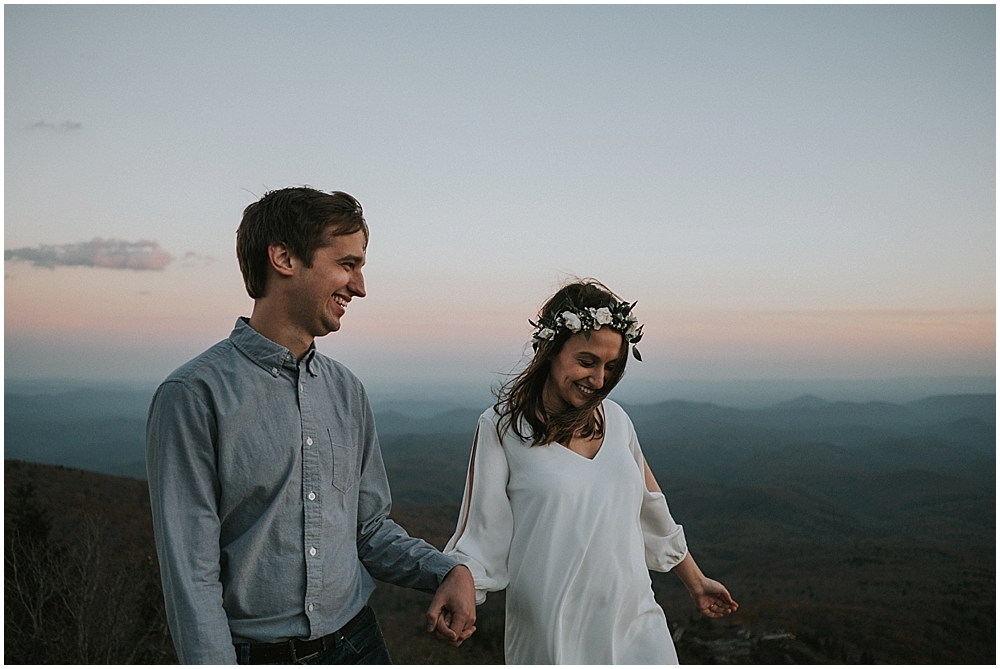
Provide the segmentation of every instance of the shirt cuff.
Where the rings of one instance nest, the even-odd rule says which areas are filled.
[[[436,576],[439,587],[449,572],[456,566],[460,565],[460,562],[449,556],[439,553],[430,562],[428,566],[430,571]]]

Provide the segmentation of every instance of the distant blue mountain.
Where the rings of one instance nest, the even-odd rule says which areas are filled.
[[[5,394],[4,439],[4,457],[145,479],[144,433],[147,412],[153,391],[117,389],[79,389],[63,393],[27,395]]]
[[[40,394],[26,395],[5,393],[5,416],[13,418],[18,421],[60,421],[89,420],[115,417],[145,419],[154,391],[146,391],[115,389],[78,389],[70,391],[52,394]]]
[[[648,405],[625,405],[653,470],[706,475],[723,481],[729,478],[727,467],[738,467],[770,453],[788,456],[809,452],[815,466],[835,467],[830,458],[841,458],[844,470],[879,471],[891,466],[926,467],[943,473],[964,474],[978,461],[982,478],[982,464],[995,458],[995,395],[941,395],[903,404],[881,402],[829,402],[809,395],[761,409],[739,409],[701,402],[672,401]],[[5,457],[139,477],[144,477],[144,425],[152,389],[98,388],[51,394],[5,394]],[[424,400],[376,405],[376,420],[387,466],[395,459],[407,459],[409,466],[397,469],[397,477],[419,468],[420,458],[445,456],[463,475],[481,407],[467,409]]]

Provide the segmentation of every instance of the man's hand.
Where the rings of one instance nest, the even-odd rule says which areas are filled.
[[[474,581],[468,568],[463,565],[458,565],[449,572],[437,590],[432,600],[426,616],[428,622],[427,631],[432,634],[440,641],[456,647],[460,646],[475,630],[476,610]]]

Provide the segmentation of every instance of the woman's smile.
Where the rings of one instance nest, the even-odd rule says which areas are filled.
[[[622,344],[622,335],[609,327],[589,331],[589,338],[583,332],[572,335],[552,359],[550,371],[543,392],[543,401],[548,412],[556,414],[582,406],[604,387],[605,381],[618,363]]]

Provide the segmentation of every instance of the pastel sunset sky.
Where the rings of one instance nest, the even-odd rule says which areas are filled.
[[[569,276],[595,276],[631,302],[646,325],[642,363],[629,366],[629,378],[647,386],[666,380],[870,379],[908,377],[994,377],[996,366],[995,6],[8,6],[4,8],[5,64],[5,379],[68,377],[152,382],[228,334],[237,316],[251,313],[233,249],[242,208],[271,189],[297,184],[349,192],[362,202],[372,232],[366,276],[369,296],[350,305],[343,329],[317,344],[376,388],[457,382],[485,387],[523,360],[538,305]]]

